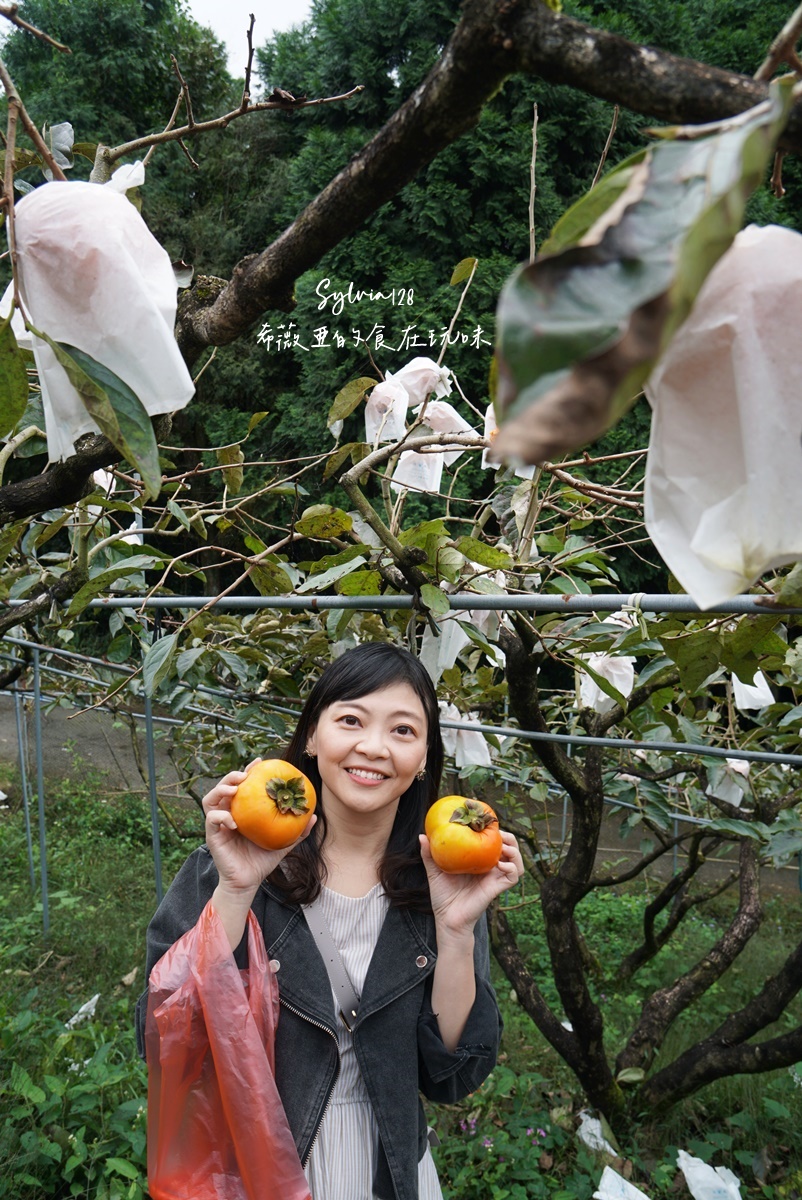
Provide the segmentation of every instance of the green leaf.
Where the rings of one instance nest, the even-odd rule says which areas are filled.
[[[235,677],[240,684],[246,684],[249,678],[249,673],[247,665],[242,658],[234,652],[221,649],[216,649],[216,653],[218,657]]]
[[[105,366],[75,347],[56,342],[47,335],[31,327],[31,331],[50,346],[98,428],[112,443],[139,471],[148,497],[155,499],[161,488],[161,474],[156,441],[151,421],[142,403],[126,383]]]
[[[682,687],[690,695],[719,667],[721,655],[721,643],[718,631],[701,630],[691,635],[664,636],[659,639],[666,653],[679,668]]]
[[[28,527],[28,521],[20,521],[3,529],[0,533],[0,566],[1,568],[16,545],[20,537]]]
[[[469,257],[460,261],[454,269],[450,279],[450,285],[454,286],[469,278],[477,266],[478,260],[473,257]]]
[[[73,153],[84,157],[94,164],[98,147],[96,143],[75,143],[73,146]]]
[[[459,539],[455,544],[456,550],[473,562],[489,568],[500,569],[511,569],[513,564],[511,556],[506,552],[474,538],[466,536]]]
[[[319,504],[308,507],[295,525],[295,531],[305,537],[324,539],[339,536],[350,531],[354,525],[352,517],[340,509],[324,504]]]
[[[425,547],[428,539],[432,536],[441,536],[446,539],[449,535],[448,527],[443,520],[438,518],[418,524],[400,533],[399,540],[403,546],[414,546]]]
[[[324,469],[323,476],[324,480],[328,479],[337,472],[351,454],[355,447],[361,443],[350,442],[339,446],[331,455],[327,461]]]
[[[540,257],[556,253],[572,245],[576,245],[601,216],[609,209],[630,184],[635,166],[643,160],[648,151],[644,148],[624,160],[603,176],[599,183],[575,203],[563,214],[554,227],[549,238],[540,247]]]
[[[440,588],[433,584],[424,584],[420,590],[421,600],[428,610],[435,616],[441,616],[451,611],[448,597]]]
[[[269,415],[269,411],[260,411],[252,414],[248,424],[246,436],[250,434],[253,430],[259,424]]]
[[[179,504],[173,499],[167,500],[167,509],[179,522],[188,532],[191,528],[189,519]]]
[[[135,555],[116,564],[87,581],[75,594],[72,598],[68,609],[68,616],[74,616],[83,612],[89,602],[98,596],[110,590],[112,584],[122,577],[153,567],[154,561],[150,555]]]
[[[179,678],[183,678],[190,669],[205,652],[207,648],[204,646],[190,648],[183,651],[176,657],[176,673]]]
[[[11,1091],[34,1104],[42,1104],[46,1099],[46,1093],[34,1083],[26,1069],[16,1062],[12,1062],[11,1069]]]
[[[128,1160],[115,1157],[110,1157],[105,1160],[105,1172],[107,1175],[114,1172],[131,1180],[141,1181],[142,1176],[140,1169]]]
[[[153,696],[161,683],[169,672],[177,647],[178,633],[172,633],[159,638],[148,647],[143,662],[143,679],[146,695]]]
[[[368,560],[363,556],[359,556],[348,561],[337,564],[325,571],[311,576],[302,584],[295,589],[298,594],[304,594],[311,591],[322,591],[336,581],[349,574],[365,564]]]
[[[338,594],[347,595],[377,595],[381,594],[382,578],[380,572],[373,570],[357,570],[345,576],[336,582],[335,589]]]
[[[368,390],[376,385],[380,381],[367,377],[361,377],[347,383],[337,394],[327,417],[327,425],[331,425],[336,421],[345,419],[358,407]]]
[[[260,594],[264,596],[275,595],[285,595],[291,593],[293,589],[292,581],[277,559],[268,557],[262,559],[250,569],[250,577]]]
[[[34,544],[38,550],[54,537],[73,517],[73,511],[68,509],[57,518],[44,526],[34,539]]]
[[[18,346],[11,324],[13,307],[7,318],[0,326],[0,436],[4,436],[13,430],[25,412],[28,399],[28,379],[26,365]]]
[[[791,109],[793,80],[790,75],[772,83],[768,99],[736,117],[721,122],[703,137],[695,127],[672,131],[673,140],[660,140],[632,170],[628,185],[578,244],[519,268],[503,287],[498,308],[500,351],[497,406],[504,418],[492,453],[537,463],[588,443],[614,424],[634,402],[656,361],[688,313],[705,278],[741,228],[746,200],[763,178]]]
[[[616,1077],[616,1081],[620,1084],[634,1084],[642,1082],[646,1076],[645,1069],[632,1067],[622,1070]]]
[[[218,449],[216,453],[218,463],[224,467],[223,476],[225,484],[229,492],[234,495],[238,494],[242,487],[244,476],[242,465],[244,461],[244,455],[241,446],[238,444],[233,446],[228,446]]]
[[[122,629],[115,636],[110,643],[106,650],[106,657],[108,661],[115,663],[126,663],[131,656],[133,645],[133,639],[131,631],[127,629]]]
[[[710,820],[707,827],[710,831],[730,833],[736,837],[749,839],[764,842],[768,841],[768,830],[766,826],[760,823],[721,817]]]

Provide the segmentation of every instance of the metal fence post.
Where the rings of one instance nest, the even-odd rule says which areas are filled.
[[[40,664],[38,646],[33,650],[34,682],[34,704],[36,767],[37,779],[40,862],[40,879],[43,914],[43,929],[45,936],[49,931],[49,912],[45,814],[41,703]]]
[[[14,696],[15,712],[23,805],[25,825],[27,851],[31,889],[35,890],[36,885],[32,843],[29,794],[27,771],[27,731],[24,723],[22,698],[15,685]]]
[[[151,819],[153,857],[157,902],[161,903],[163,892],[162,869],[156,772],[154,738],[154,726],[151,699],[146,689],[144,695],[147,760]],[[157,641],[161,633],[161,624],[158,612],[154,621],[153,641]]]

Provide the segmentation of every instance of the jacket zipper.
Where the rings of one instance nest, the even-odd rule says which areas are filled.
[[[304,1013],[280,996],[280,1003],[297,1016],[327,1033],[334,1040],[337,1051],[337,1065],[335,1075],[330,1089],[325,1101],[306,1154],[302,1162],[302,1167],[306,1167],[316,1141],[340,1073],[341,1065],[339,1050],[339,1044],[336,1034],[327,1026]]]

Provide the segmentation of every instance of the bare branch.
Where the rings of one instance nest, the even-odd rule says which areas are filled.
[[[618,1060],[619,1069],[648,1066],[668,1030],[680,1013],[686,1010],[726,972],[758,929],[763,915],[760,898],[758,855],[753,842],[743,840],[740,849],[740,900],[738,909],[729,927],[718,940],[694,966],[670,985],[653,993],[645,1003],[639,1020]]]
[[[24,107],[14,84],[3,61],[0,58],[0,78],[9,101],[9,107],[13,104],[17,106],[20,120],[26,132],[33,142],[36,148],[51,171],[55,179],[66,182],[66,177],[61,168],[56,162],[50,150]]]
[[[61,52],[71,54],[70,47],[60,43],[22,18],[18,14],[19,5],[15,3],[7,5],[0,4],[0,16],[4,17],[17,27],[35,36]]]
[[[170,58],[173,69],[179,81],[182,96],[184,101],[187,118],[187,133],[191,132],[194,128],[196,123],[194,116],[189,88],[181,72],[176,56],[171,53]]]
[[[615,104],[611,126],[593,181],[591,185],[591,189],[595,187],[601,176],[612,142],[616,128],[620,110],[619,104]]]
[[[194,122],[178,128],[166,129],[160,133],[146,135],[113,148],[106,147],[104,156],[109,165],[124,157],[136,154],[145,148],[200,135],[215,130],[224,129],[234,120],[240,117],[262,111],[296,109],[305,108],[340,102],[351,98],[364,90],[364,85],[358,85],[346,93],[336,96],[320,98],[315,100],[299,99],[290,103],[285,100],[270,100],[251,105],[245,110],[239,108],[216,118],[200,122]]]
[[[250,101],[251,76],[254,51],[253,40],[253,32],[255,21],[255,16],[251,12],[249,26],[247,33],[248,56],[247,60],[242,98],[240,107],[240,111],[245,112],[249,107]]]
[[[802,4],[800,4],[773,42],[763,63],[754,76],[755,80],[760,81],[770,80],[774,73],[781,62],[788,62],[791,56],[798,62],[794,53],[796,44],[802,35]],[[797,65],[792,64],[794,71]]]

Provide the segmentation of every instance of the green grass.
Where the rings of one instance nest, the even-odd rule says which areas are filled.
[[[47,824],[51,930],[43,937],[41,903],[29,884],[22,814],[14,807],[0,811],[0,856],[5,867],[0,899],[0,1195],[19,1200],[145,1200],[146,1073],[134,1050],[133,1007],[143,982],[145,928],[156,903],[148,806],[142,796],[110,796],[101,776],[78,766],[76,776],[47,786]],[[506,1028],[499,1065],[482,1088],[460,1105],[430,1108],[429,1117],[443,1140],[435,1154],[446,1200],[590,1200],[604,1164],[576,1140],[577,1113],[585,1104],[574,1077],[517,1004],[505,979],[493,968]],[[787,1070],[764,1076],[724,1080],[682,1104],[658,1122],[643,1122],[631,1130],[616,1165],[654,1200],[688,1194],[675,1169],[677,1147],[735,1171],[742,1180],[742,1197],[791,1200],[802,1192],[802,1157],[794,1146],[802,1118],[802,1080]],[[602,946],[593,987],[605,1013],[611,1052],[627,1034],[645,996],[704,953],[728,918],[734,901],[724,898],[690,916],[676,942],[620,989],[614,984],[615,964],[631,947],[648,897],[644,889],[588,897],[579,914],[591,950]],[[748,994],[755,979],[767,978],[802,931],[800,902],[775,897],[767,902],[767,919],[741,961],[692,1015],[672,1028],[660,1056],[668,1060]],[[509,913],[531,970],[559,1013],[537,903]],[[162,827],[165,884],[203,834],[200,819],[191,812],[181,823],[198,834],[182,842],[165,822]],[[100,992],[95,1017],[69,1031],[64,1024],[85,1001]],[[13,797],[19,793],[12,774],[0,770],[0,786]],[[802,1020],[802,1009],[797,1002],[779,1025],[788,1028]],[[770,1163],[763,1188],[752,1171],[755,1158]]]
[[[78,1196],[103,1200],[141,1200],[145,1195],[145,1130],[146,1072],[135,1051],[133,1007],[144,983],[144,932],[156,903],[149,814],[142,797],[123,796],[110,799],[102,776],[81,768],[78,777],[50,783],[46,792],[50,931],[44,937],[40,894],[31,892],[22,813],[11,809],[0,812],[0,855],[5,869],[0,905],[0,1195],[25,1200]],[[161,833],[165,882],[172,876],[188,851],[169,829]],[[68,1031],[64,1024],[94,994],[101,993],[94,1017]],[[1,782],[12,798],[19,790],[7,775]]]

